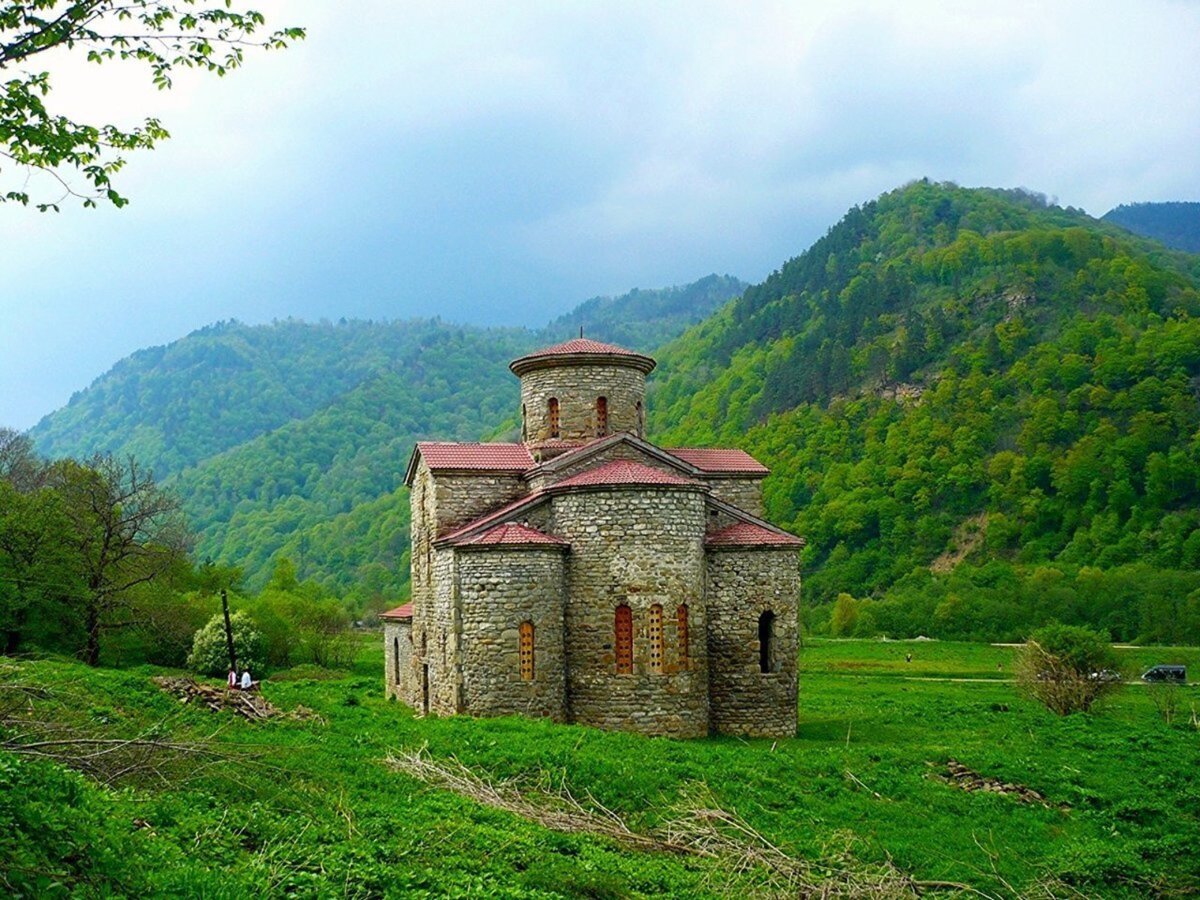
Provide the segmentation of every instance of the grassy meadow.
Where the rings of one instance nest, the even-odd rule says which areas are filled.
[[[116,781],[110,789],[29,757],[0,752],[0,889],[14,896],[186,895],[207,897],[284,896],[436,896],[585,897],[758,895],[768,890],[762,872],[731,873],[725,861],[629,850],[588,834],[560,833],[395,772],[383,762],[390,753],[424,747],[432,759],[455,759],[492,779],[510,779],[531,791],[566,789],[616,812],[634,831],[657,832],[696,795],[736,813],[783,852],[853,871],[888,864],[918,879],[960,882],[987,896],[1177,897],[1200,887],[1200,733],[1191,722],[1200,687],[1178,689],[1179,714],[1169,726],[1157,712],[1155,692],[1142,685],[1125,686],[1094,715],[1059,718],[1017,696],[1008,678],[1016,652],[1012,647],[935,642],[809,641],[801,652],[800,727],[795,739],[673,741],[518,719],[417,719],[404,706],[383,699],[381,646],[366,636],[352,670],[333,673],[307,666],[275,674],[264,686],[265,697],[281,709],[308,708],[320,717],[254,722],[181,704],[150,681],[160,669],[92,670],[55,658],[0,664],[0,684],[10,693],[19,684],[31,715],[105,730],[108,735],[164,734],[177,741],[206,739],[223,755],[203,768]],[[1044,806],[997,793],[964,791],[941,779],[951,758],[985,776],[1034,788],[1046,798]],[[1120,651],[1131,672],[1159,662],[1184,662],[1200,673],[1200,649],[1140,648]]]

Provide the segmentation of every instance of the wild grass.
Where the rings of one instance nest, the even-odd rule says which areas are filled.
[[[728,738],[673,741],[521,719],[420,718],[383,696],[380,641],[369,637],[350,668],[333,678],[294,671],[266,681],[263,692],[281,710],[309,707],[321,718],[251,722],[181,704],[150,682],[163,669],[89,670],[67,661],[37,660],[3,668],[0,683],[36,688],[32,714],[104,728],[115,737],[137,734],[164,721],[173,741],[209,740],[227,761],[170,788],[127,780],[105,789],[43,762],[0,753],[0,822],[0,865],[7,893],[32,896],[121,894],[231,896],[707,896],[768,894],[776,882],[754,865],[730,877],[727,859],[641,850],[584,829],[555,831],[526,816],[393,770],[387,759],[419,750],[431,761],[454,764],[490,783],[593,800],[638,835],[669,835],[682,807],[702,795],[712,809],[734,816],[784,857],[817,867],[893,873],[916,882],[959,882],[986,896],[1176,897],[1200,886],[1200,734],[1185,715],[1164,723],[1145,687],[1126,686],[1091,715],[1059,717],[1019,697],[1010,682],[1013,648],[933,642],[810,641],[801,652],[800,728],[795,738],[775,741]],[[1047,804],[1029,804],[999,793],[959,790],[942,778],[951,759],[988,779],[1035,789]],[[1200,650],[1127,650],[1133,668],[1178,660],[1196,667]],[[1200,691],[1188,687],[1182,704],[1200,703]]]

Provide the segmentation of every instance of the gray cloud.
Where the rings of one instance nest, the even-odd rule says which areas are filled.
[[[122,178],[134,205],[120,212],[69,210],[55,217],[0,206],[0,261],[5,267],[0,338],[0,423],[28,426],[125,354],[222,318],[443,316],[466,321],[537,323],[590,295],[690,280],[715,269],[758,280],[813,241],[849,207],[916,176],[1038,189],[1099,215],[1120,201],[1200,197],[1194,150],[1200,137],[1197,53],[1200,10],[1190,3],[766,3],[574,4],[364,3],[348,8],[315,0],[279,0],[265,9],[274,22],[308,24],[311,38],[293,50],[253,59],[229,80],[185,79],[168,95],[151,90],[139,72],[88,68],[67,56],[55,62],[62,100],[77,114],[124,120],[160,114],[175,136],[158,151],[134,158]]]

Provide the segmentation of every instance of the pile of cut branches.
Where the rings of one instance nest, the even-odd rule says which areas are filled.
[[[80,698],[59,694],[46,688],[15,682],[2,682],[0,686],[0,749],[23,756],[44,759],[73,768],[104,784],[131,783],[178,784],[212,766],[227,763],[231,755],[214,742],[212,735],[196,738],[178,739],[172,733],[171,723],[161,720],[134,732],[120,733],[118,729],[73,716],[63,708],[76,705]]]
[[[735,812],[721,807],[705,786],[695,786],[674,809],[674,817],[656,833],[636,832],[616,813],[588,793],[582,801],[564,785],[555,790],[540,786],[524,786],[513,781],[494,780],[475,772],[456,759],[436,760],[422,748],[393,754],[384,761],[390,767],[434,787],[449,790],[487,806],[509,812],[553,830],[568,833],[580,833],[608,839],[630,850],[667,853],[717,860],[731,877],[746,875],[766,880],[769,893],[799,898],[912,898],[933,891],[954,891],[986,897],[966,884],[916,880],[890,863],[870,864],[855,860],[847,850],[825,863],[798,859],[776,846]]]
[[[265,720],[280,715],[281,711],[264,698],[260,693],[216,687],[198,682],[190,678],[158,676],[152,681],[164,690],[177,696],[182,702],[205,706],[214,711],[229,710],[249,720]]]

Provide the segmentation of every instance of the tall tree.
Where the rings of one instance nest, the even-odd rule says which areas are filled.
[[[51,73],[28,68],[43,54],[58,48],[81,52],[94,63],[134,60],[148,65],[153,83],[161,89],[170,88],[176,68],[197,69],[222,76],[241,65],[245,48],[282,48],[304,36],[303,29],[291,27],[265,33],[265,17],[253,10],[234,9],[232,0],[0,0],[0,105],[0,162],[7,160],[18,170],[47,172],[57,185],[55,198],[35,203],[40,210],[55,209],[70,196],[91,207],[104,200],[120,208],[128,202],[112,184],[112,177],[124,164],[123,152],[151,148],[170,135],[154,117],[133,128],[78,122],[53,112],[46,104],[51,90]],[[0,191],[0,200],[29,204],[32,198],[20,181],[21,186]],[[83,185],[69,181],[71,169],[83,177]]]
[[[105,631],[137,625],[132,609],[136,589],[152,581],[168,577],[187,553],[189,538],[176,496],[157,486],[151,473],[141,468],[131,456],[123,461],[111,456],[97,456],[86,467],[69,459],[53,464],[50,481],[62,496],[66,513],[71,522],[72,540],[80,558],[84,588],[82,604],[86,637],[82,657],[90,665],[98,665],[101,639]]]
[[[73,599],[80,595],[77,560],[70,542],[70,523],[62,507],[61,498],[48,487],[22,494],[10,480],[0,477],[0,635],[2,639],[0,651],[10,655],[20,651],[30,623],[36,620],[53,621],[61,628],[68,623]]]

